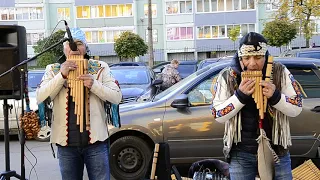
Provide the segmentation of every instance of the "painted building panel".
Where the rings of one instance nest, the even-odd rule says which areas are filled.
[[[105,18],[87,19],[77,19],[76,22],[78,27],[86,28],[105,27],[109,27],[126,26],[133,26],[134,24],[134,18],[132,17],[121,17],[117,18]]]
[[[0,21],[0,25],[14,25],[18,24],[18,21]]]
[[[53,31],[53,29],[57,24],[60,20],[66,20],[68,24],[69,28],[74,27],[74,19],[75,17],[73,16],[74,12],[73,6],[72,4],[62,3],[53,3],[49,5],[46,7],[50,9],[49,10],[47,13],[49,21],[47,21],[48,25],[47,29],[51,32]],[[57,27],[57,29],[61,29],[65,30],[65,26],[63,22],[60,22]]]
[[[213,25],[230,24],[235,24],[252,23],[256,23],[256,11],[254,10],[250,11],[244,11],[232,12],[212,13],[204,13],[196,14],[195,17],[195,26]]]
[[[16,4],[27,4],[40,3],[44,3],[44,0],[6,0],[9,1],[15,1]]]
[[[180,15],[167,15],[165,16],[166,20],[166,22],[164,23],[168,24],[172,24],[187,23],[192,23],[194,20],[194,15],[192,14],[182,14]]]
[[[89,0],[91,1],[87,0],[75,0],[75,6],[91,5],[95,5],[110,4],[118,4],[133,3],[133,0],[107,0],[109,1],[103,0]]]
[[[91,55],[98,56],[112,56],[117,54],[114,51],[114,43],[109,43],[107,44],[88,44],[90,52]]]
[[[237,40],[234,44],[234,42],[227,38],[222,38],[224,39],[210,39],[196,40],[196,50],[199,52],[219,51],[230,51],[238,48],[239,40]]]
[[[181,40],[177,41],[167,41],[166,44],[166,48],[167,52],[193,52],[194,50],[194,40]]]
[[[0,7],[15,7],[15,0],[4,0],[0,0]],[[17,1],[19,0],[16,0]]]
[[[39,20],[35,21],[20,21],[19,20],[18,25],[23,26],[28,30],[44,30],[45,28],[45,21],[43,20]]]
[[[163,22],[163,17],[162,2],[160,1],[153,0],[152,3],[152,14],[153,18],[152,19],[153,29],[153,33],[154,49],[163,49],[164,43]],[[136,32],[138,34],[147,42],[147,37],[148,19],[147,12],[148,6],[147,6],[148,1],[146,0],[142,0],[144,1],[135,1],[135,5],[136,11],[134,14],[136,16],[135,20]]]

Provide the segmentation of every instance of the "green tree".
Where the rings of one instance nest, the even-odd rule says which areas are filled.
[[[114,44],[114,49],[117,54],[120,58],[120,61],[122,61],[124,57],[124,59],[131,58],[133,62],[133,58],[134,58],[141,55],[142,56],[146,54],[148,50],[148,47],[142,38],[138,35],[134,33],[126,31],[121,34],[119,38],[117,38]]]
[[[320,17],[320,0],[290,0],[292,1],[286,0],[280,0],[279,7],[279,9],[276,14],[276,18],[284,18],[289,19],[293,21],[298,24],[299,24],[302,34],[303,33],[306,40],[306,47],[309,47],[309,40],[312,38],[315,25],[312,21],[311,17]]]
[[[63,44],[61,44],[59,45],[45,53],[37,58],[37,66],[40,67],[47,67],[45,66],[52,63],[56,63],[57,58],[63,55]],[[60,41],[63,37],[64,39],[65,31],[59,30],[52,34],[51,38],[45,45],[45,43],[49,37],[39,40],[35,46],[33,46],[35,53],[40,53],[45,49]]]
[[[271,21],[265,24],[265,26],[262,32],[263,36],[267,39],[269,45],[273,46],[280,47],[284,45],[287,45],[290,41],[294,39],[297,33],[297,29],[296,25],[288,21],[284,20],[273,20],[275,21]],[[281,52],[281,47],[280,50]]]
[[[240,34],[240,26],[236,26],[234,27],[230,30],[228,35],[229,39],[231,39],[233,41],[234,45],[234,49],[236,49],[235,46],[235,42],[238,38]]]

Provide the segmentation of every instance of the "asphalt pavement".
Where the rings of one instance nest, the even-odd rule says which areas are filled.
[[[27,180],[42,180],[46,179],[55,180],[60,180],[61,176],[59,170],[58,159],[54,158],[52,154],[51,146],[50,146],[49,142],[41,142],[30,140],[26,141],[25,156],[25,172]],[[15,170],[19,174],[21,174],[20,161],[20,144],[18,138],[15,136],[10,136],[10,170]],[[5,144],[2,136],[0,136],[0,172],[5,171]],[[84,170],[84,180],[88,180],[88,176],[86,170]],[[57,147],[53,146],[56,152],[56,148]],[[13,180],[17,178],[11,178]],[[111,180],[115,180],[113,177]]]

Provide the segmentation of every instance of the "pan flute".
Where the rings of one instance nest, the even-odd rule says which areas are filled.
[[[69,55],[71,56],[67,56],[67,61],[74,61],[76,64],[78,68],[74,70],[69,72],[68,79],[68,85],[70,88],[70,94],[73,98],[72,99],[75,104],[75,108],[74,112],[77,118],[77,123],[80,127],[80,132],[84,132],[84,125],[86,130],[90,130],[90,114],[89,93],[89,89],[86,87],[84,87],[83,81],[78,79],[79,76],[84,74],[88,74],[88,60],[86,59],[81,55]],[[86,117],[83,116],[85,115]],[[85,118],[85,123],[84,121]]]
[[[267,97],[263,95],[262,90],[262,86],[259,85],[259,84],[262,80],[263,76],[262,71],[245,71],[241,73],[241,76],[242,80],[247,79],[251,79],[255,80],[255,89],[253,94],[252,95],[253,98],[259,111],[259,115],[260,119],[264,119],[264,113],[266,112],[267,106]],[[272,70],[273,61],[273,57],[271,56],[269,56],[267,64],[265,81],[270,81]]]

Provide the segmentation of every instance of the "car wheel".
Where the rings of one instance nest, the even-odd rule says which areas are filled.
[[[151,155],[151,151],[146,142],[138,137],[132,136],[126,136],[118,139],[111,144],[110,151],[110,163],[111,173],[115,179],[120,180],[138,180],[143,179],[144,176],[149,167],[149,162]]]
[[[40,132],[39,130],[38,134],[35,138],[35,140],[43,142],[47,142],[50,141],[51,132],[51,128],[49,126],[47,122],[46,125],[40,128]]]

